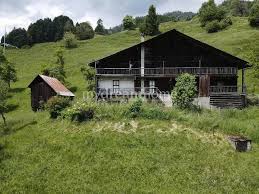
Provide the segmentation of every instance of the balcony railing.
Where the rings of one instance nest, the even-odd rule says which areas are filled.
[[[174,67],[170,68],[166,67],[164,68],[145,68],[144,71],[144,76],[159,76],[163,75],[168,76],[175,76],[183,73],[187,73],[197,75],[236,75],[238,72],[237,68],[233,67]],[[141,68],[97,68],[96,70],[96,74],[99,75],[131,75],[140,76],[141,74]]]
[[[211,86],[210,89],[210,93],[237,93],[239,88],[237,87],[239,86]]]
[[[125,96],[132,95],[143,94],[147,95],[152,94],[156,94],[161,93],[159,89],[156,87],[146,87],[142,88],[140,87],[137,87],[133,88],[98,88],[97,90],[97,94],[100,95],[112,95]]]

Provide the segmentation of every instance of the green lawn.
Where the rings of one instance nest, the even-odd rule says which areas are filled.
[[[252,107],[240,110],[189,112],[159,108],[163,112],[170,115],[169,119],[152,119],[144,118],[130,119],[122,115],[123,107],[118,106],[101,109],[102,117],[97,117],[91,122],[80,124],[71,123],[61,120],[54,121],[49,119],[49,114],[45,112],[33,113],[30,108],[30,90],[26,88],[32,80],[40,71],[42,64],[51,63],[54,59],[54,51],[62,45],[58,42],[38,44],[29,49],[13,50],[7,50],[7,56],[9,60],[15,63],[18,73],[19,81],[13,84],[9,100],[11,111],[6,115],[9,129],[5,129],[0,123],[0,193],[77,193],[81,192],[96,193],[221,193],[259,193],[259,156],[258,152],[259,134],[259,108]],[[175,28],[184,33],[244,59],[248,60],[247,56],[252,48],[259,51],[259,31],[248,26],[247,18],[234,18],[234,24],[226,30],[213,34],[208,34],[200,27],[196,19],[186,22],[171,22],[160,25],[162,32]],[[86,85],[81,73],[80,68],[92,60],[100,58],[140,42],[139,31],[130,31],[107,36],[97,36],[92,40],[79,42],[79,47],[71,50],[65,50],[65,57],[67,76],[71,86],[76,87],[77,100],[81,98]],[[236,153],[225,139],[228,134],[237,134],[247,136],[253,140],[253,151],[246,153]],[[249,69],[246,80],[250,91],[254,90],[259,95],[259,80],[254,79]],[[211,134],[214,129],[215,135]]]

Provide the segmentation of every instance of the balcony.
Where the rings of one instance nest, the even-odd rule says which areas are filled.
[[[142,76],[153,77],[157,77],[176,76],[183,73],[187,73],[195,75],[237,75],[238,71],[238,69],[234,67],[183,67],[167,67],[163,68],[145,68],[143,72],[145,73]],[[141,69],[142,68],[97,68],[96,71],[96,75],[109,76],[141,76]]]

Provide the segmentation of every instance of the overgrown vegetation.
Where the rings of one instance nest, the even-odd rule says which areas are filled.
[[[95,113],[96,109],[97,106],[95,102],[91,101],[84,101],[82,102],[77,102],[70,107],[65,110],[62,114],[63,117],[72,121],[81,122],[88,121],[94,118]]]
[[[50,118],[55,119],[59,117],[60,116],[61,116],[62,111],[69,106],[70,106],[70,100],[71,99],[62,97],[56,96],[51,98],[50,98],[47,103],[46,105],[46,109],[47,109],[50,115]]]

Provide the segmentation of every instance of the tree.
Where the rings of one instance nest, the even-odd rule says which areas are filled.
[[[66,32],[64,35],[63,41],[64,43],[65,48],[70,48],[68,49],[75,48],[77,47],[77,41],[75,35],[71,32]]]
[[[9,62],[3,54],[2,50],[0,50],[0,80],[1,80],[5,81],[8,85],[10,88],[10,83],[12,82],[16,82],[17,80],[16,71],[13,64]]]
[[[158,17],[156,13],[156,7],[155,9],[154,5],[151,5],[149,9],[148,15],[146,16],[145,21],[141,28],[140,29],[141,33],[145,33],[143,34],[148,35],[152,36],[155,35],[159,33],[159,26]]]
[[[81,23],[76,25],[76,35],[79,40],[85,40],[94,38],[94,31],[91,25],[89,24],[91,23],[85,22]]]
[[[7,110],[6,100],[7,100],[9,88],[7,84],[7,83],[2,80],[0,80],[0,113],[4,123],[5,126],[6,124],[6,120],[5,115],[4,115]]]
[[[70,32],[74,33],[75,32],[75,28],[73,24],[73,21],[72,23],[69,19],[65,24],[64,28],[64,32]]]
[[[124,30],[134,30],[135,29],[135,25],[134,20],[132,16],[127,15],[127,16],[124,17],[123,22],[123,26]]]
[[[233,16],[240,16],[240,17],[244,16],[248,16],[249,12],[248,5],[246,2],[239,0],[231,0],[231,2],[230,6],[231,12]]]
[[[29,38],[25,29],[21,28],[17,28],[17,29],[14,28],[6,37],[6,43],[13,45],[19,48],[20,48],[25,45],[29,45],[30,43]]]
[[[209,0],[208,2],[204,2],[201,7],[198,14],[199,15],[199,19],[202,27],[205,27],[208,22],[211,22],[215,20],[220,21],[226,17],[226,14],[223,8],[218,8],[215,3],[214,0]]]
[[[89,66],[88,66],[81,68],[81,71],[87,83],[87,90],[90,91],[94,91],[95,87],[95,69]]]
[[[57,50],[54,56],[56,57],[56,60],[54,64],[48,64],[43,66],[42,69],[42,74],[48,76],[56,78],[64,84],[68,84],[65,79],[66,79],[66,73],[64,68],[65,64],[65,58],[64,60],[63,50],[59,49],[60,50]]]
[[[64,37],[65,27],[65,26],[68,21],[72,24],[73,24],[72,18],[71,20],[68,16],[59,15],[61,16],[59,16],[54,18],[53,23],[55,31],[54,36],[54,41],[56,41],[60,40]]]
[[[37,43],[50,42],[54,41],[55,30],[54,25],[51,19],[47,18],[43,19],[44,20],[40,19],[38,20],[34,23],[30,24],[30,25],[28,28],[28,34],[30,38],[32,44]]]
[[[96,34],[105,35],[106,33],[106,29],[104,27],[102,19],[98,19],[96,29],[95,27],[95,32]]]
[[[188,74],[183,74],[176,78],[176,84],[172,92],[172,100],[175,105],[182,109],[185,109],[190,107],[195,95],[197,91],[195,76]]]
[[[251,11],[249,15],[249,20],[250,26],[255,27],[259,27],[259,0],[255,1],[251,9]]]

